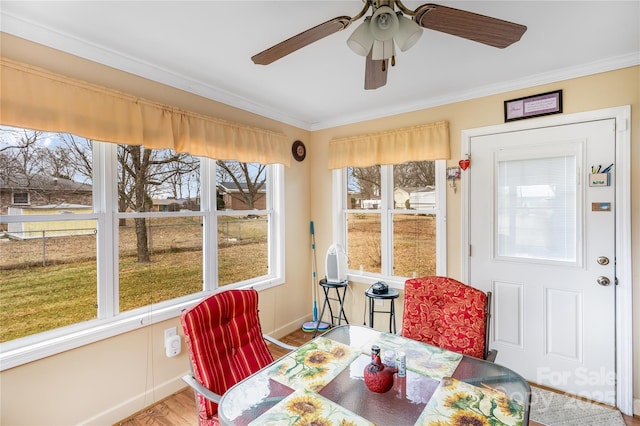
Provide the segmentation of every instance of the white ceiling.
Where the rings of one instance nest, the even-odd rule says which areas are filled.
[[[396,67],[389,69],[387,86],[371,91],[364,90],[364,58],[356,55],[346,45],[347,38],[361,21],[266,66],[252,64],[251,56],[287,38],[337,16],[355,16],[363,6],[362,0],[336,1],[310,0],[288,1],[2,1],[0,5],[0,30],[36,42],[305,129],[314,130],[570,78],[640,64],[640,1],[435,1],[440,4],[526,25],[528,29],[520,41],[503,50],[426,29],[419,42],[409,50],[396,55]],[[425,1],[408,1],[404,4],[413,10]]]

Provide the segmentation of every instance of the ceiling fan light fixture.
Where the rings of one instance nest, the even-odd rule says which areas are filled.
[[[394,38],[400,50],[404,52],[414,46],[421,37],[423,30],[416,22],[402,15],[398,15],[399,28]]]
[[[369,26],[374,39],[378,41],[383,41],[392,40],[399,28],[399,22],[398,17],[393,9],[388,6],[381,6],[377,8],[372,16]]]
[[[374,41],[374,39],[369,26],[370,18],[366,18],[365,21],[356,28],[348,39],[347,42],[348,47],[355,53],[362,56],[367,56],[371,49]]]
[[[372,47],[372,60],[383,60],[388,59],[395,55],[395,45],[393,39],[383,41],[375,40]]]

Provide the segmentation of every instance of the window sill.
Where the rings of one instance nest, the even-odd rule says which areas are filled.
[[[123,314],[118,317],[107,320],[95,320],[82,324],[75,325],[7,342],[0,344],[0,371],[2,371],[70,350],[143,327],[179,316],[182,310],[193,303],[198,298],[193,298],[164,308],[142,313]]]
[[[348,281],[358,283],[369,285],[376,283],[376,282],[383,281],[388,284],[390,288],[392,288],[400,290],[404,290],[404,284],[406,280],[396,277],[391,278],[387,278],[379,276],[367,275],[366,273],[362,274],[358,271],[354,271],[353,273],[348,273],[347,276]]]

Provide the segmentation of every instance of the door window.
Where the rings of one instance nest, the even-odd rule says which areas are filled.
[[[577,173],[578,156],[573,154],[524,159],[497,159],[496,170],[497,195],[496,202],[495,252],[497,257],[577,263],[579,258],[578,238],[579,232],[579,197]]]

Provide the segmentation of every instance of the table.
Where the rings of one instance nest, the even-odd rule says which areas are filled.
[[[370,288],[365,291],[365,295],[368,299],[369,305],[369,325],[372,329],[374,325],[374,313],[387,313],[390,315],[389,320],[389,333],[396,333],[395,314],[394,300],[399,297],[399,292],[392,288],[388,289],[387,293],[379,294],[373,292],[371,288]],[[385,300],[390,300],[390,307],[389,311],[379,310],[374,309],[374,299]]]
[[[344,304],[348,282],[348,281],[335,282],[327,281],[326,279],[322,279],[318,282],[324,292],[324,300],[320,316],[317,322],[313,337],[317,336],[318,328],[323,318],[325,310],[328,306],[332,326],[336,324],[334,321],[337,320],[337,324],[341,325],[342,318],[346,322],[344,323],[349,324],[349,322],[344,311]],[[338,314],[334,315],[330,301],[334,301],[338,302]],[[330,297],[330,289],[335,289],[336,297]],[[340,289],[342,289],[342,294],[340,294]]]
[[[512,425],[528,425],[530,397],[530,387],[522,377],[503,366],[452,352],[396,335],[357,325],[344,325],[333,328],[230,388],[223,396],[219,405],[219,419],[223,425],[257,425],[270,423],[291,424],[302,416],[329,419],[321,424],[337,424],[344,420],[346,424],[391,426],[404,425],[427,425],[431,422],[444,421],[462,416],[490,416],[507,417]],[[403,350],[406,354],[407,373],[405,378],[394,377],[394,388],[383,394],[373,393],[364,385],[363,370],[370,361],[370,344],[378,344],[384,350]]]

